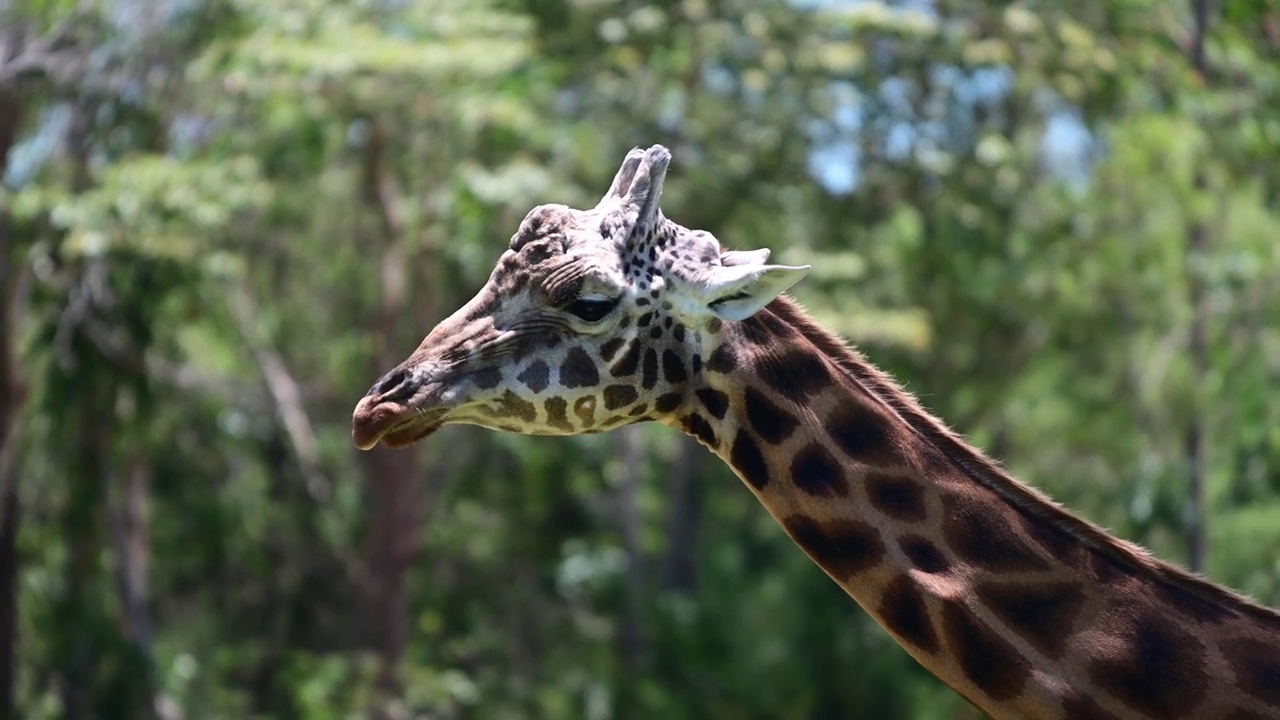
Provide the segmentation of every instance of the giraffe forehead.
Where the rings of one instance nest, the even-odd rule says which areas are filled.
[[[568,242],[561,245],[551,240],[542,240],[523,245],[520,251],[507,251],[499,262],[489,282],[502,299],[509,298],[529,290],[540,291],[552,304],[559,304],[593,290],[609,293],[627,286],[644,290],[660,289],[668,285],[661,278],[686,279],[696,277],[699,266],[718,261],[719,244],[709,245],[704,242],[690,246],[660,245],[642,241],[619,248],[606,247],[607,243]]]
[[[553,242],[541,241],[523,246],[520,251],[507,251],[500,260],[489,283],[502,303],[514,297],[529,297],[529,292],[554,305],[563,304],[584,293],[594,290],[607,292],[622,285],[623,278],[617,254],[601,253],[597,250],[585,251],[581,248],[548,250]]]
[[[624,247],[624,255],[634,262],[664,271],[674,271],[677,276],[692,276],[698,268],[709,265],[720,265],[721,248],[717,239],[709,232],[689,229],[668,220],[663,221],[630,237]]]
[[[656,222],[642,223],[614,209],[580,211],[558,205],[545,205],[530,211],[490,279],[501,306],[520,305],[509,300],[516,294],[531,288],[534,294],[525,298],[560,306],[592,291],[611,296],[628,287],[640,297],[656,298],[665,289],[680,308],[680,289],[698,283],[708,268],[721,266],[721,246],[710,232],[689,229],[660,216]]]

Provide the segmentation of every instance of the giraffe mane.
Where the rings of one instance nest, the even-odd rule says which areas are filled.
[[[1172,564],[1159,560],[1137,545],[1117,538],[1069,511],[1041,491],[1020,481],[1004,470],[996,461],[968,443],[922,406],[915,397],[837,336],[822,328],[791,298],[782,295],[765,308],[781,321],[794,328],[871,396],[882,403],[916,435],[937,450],[970,479],[996,494],[1029,519],[1041,521],[1052,531],[1079,543],[1105,560],[1133,573],[1148,578],[1203,611],[1222,608],[1280,632],[1280,613]]]

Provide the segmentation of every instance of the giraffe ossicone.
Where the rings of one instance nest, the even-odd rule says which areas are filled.
[[[997,718],[1280,718],[1280,615],[1111,536],[1013,478],[922,408],[915,399],[841,340],[819,327],[783,293],[809,269],[768,264],[769,250],[728,251],[709,233],[683,227],[665,218],[658,206],[671,154],[658,146],[629,151],[603,199],[589,211],[547,204],[530,211],[478,295],[431,331],[409,358],[381,378],[358,403],[353,416],[353,442],[362,448],[413,444],[446,423],[469,423],[511,432],[564,435],[601,431],[652,419],[688,432],[728,463],[793,540],[921,664],[983,711]]]

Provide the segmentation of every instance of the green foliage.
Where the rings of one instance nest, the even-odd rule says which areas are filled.
[[[728,471],[661,427],[572,439],[520,438],[453,426],[402,456],[359,456],[349,445],[349,411],[368,383],[481,284],[525,212],[538,202],[593,203],[628,147],[664,141],[676,154],[664,201],[667,214],[741,249],[772,247],[778,260],[816,266],[797,294],[824,324],[847,335],[960,431],[1084,515],[1174,561],[1186,558],[1189,426],[1205,431],[1210,576],[1274,605],[1280,599],[1280,411],[1271,400],[1280,366],[1280,51],[1272,34],[1280,18],[1267,3],[1222,3],[1205,43],[1209,73],[1201,78],[1185,54],[1190,7],[1138,0],[988,3],[942,8],[913,3],[663,2],[269,2],[156,3],[144,23],[129,5],[28,2],[13,16],[37,33],[70,28],[62,48],[90,59],[78,73],[36,72],[20,81],[24,124],[0,196],[21,316],[4,337],[16,343],[28,396],[19,427],[18,706],[22,717],[750,719],[974,717],[967,705],[923,671],[797,550]],[[1187,350],[1197,322],[1206,330],[1203,363]],[[382,502],[412,467],[409,499]],[[125,591],[130,571],[145,577],[141,600]],[[275,395],[283,371],[297,397]]]
[[[51,222],[65,233],[59,248],[68,260],[121,252],[191,264],[209,260],[204,257],[211,248],[197,243],[215,241],[234,233],[237,223],[252,222],[252,214],[268,205],[272,187],[262,179],[257,162],[247,155],[210,161],[183,161],[170,157],[150,155],[115,162],[101,173],[93,189],[74,195],[48,193],[42,198],[38,189],[19,194],[15,203],[15,215],[21,218],[47,214]]]

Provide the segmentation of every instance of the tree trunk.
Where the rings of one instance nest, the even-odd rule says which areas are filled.
[[[16,367],[16,312],[20,272],[10,216],[0,207],[0,720],[9,720],[16,717],[14,701],[15,655],[17,636],[16,620],[18,561],[15,546],[19,513],[14,457],[16,453],[15,431],[17,417],[24,399]],[[0,88],[0,178],[7,172],[9,152],[16,141],[23,108],[15,93]]]
[[[704,486],[699,476],[701,467],[709,454],[692,438],[684,435],[678,455],[669,472],[669,493],[671,508],[667,529],[667,548],[662,570],[662,586],[664,590],[687,593],[693,592],[697,586],[698,575],[697,556],[704,498]]]
[[[1188,229],[1186,264],[1189,303],[1192,311],[1188,351],[1191,368],[1191,402],[1185,437],[1190,496],[1186,520],[1188,539],[1188,565],[1193,572],[1204,573],[1207,568],[1207,531],[1205,495],[1206,467],[1206,446],[1203,393],[1208,370],[1207,310],[1205,299],[1205,276],[1210,244],[1206,218],[1194,217]],[[1192,0],[1194,20],[1189,53],[1193,68],[1203,83],[1208,83],[1204,52],[1204,44],[1208,20],[1208,0]],[[1203,168],[1198,168],[1193,181],[1196,192],[1204,192],[1208,186]]]
[[[0,497],[0,585],[0,720],[17,720],[14,692],[17,634],[17,579],[19,564],[16,548],[17,527],[20,515],[15,483],[9,482],[4,485],[3,493]]]
[[[401,692],[395,669],[403,652],[409,628],[409,606],[406,576],[417,553],[419,528],[418,488],[422,480],[421,464],[413,451],[397,451],[379,447],[369,452],[365,462],[367,487],[370,500],[370,531],[366,546],[366,565],[370,571],[366,589],[367,616],[371,621],[371,642],[379,657],[379,685],[386,694],[395,695]]]
[[[109,483],[109,438],[104,419],[109,417],[114,388],[108,384],[78,399],[78,437],[75,447],[76,461],[69,466],[70,495],[64,525],[69,547],[65,600],[62,614],[68,649],[61,666],[61,694],[65,719],[72,720],[92,717],[93,690],[98,669],[94,659],[102,653],[93,624],[98,621],[93,605],[102,596],[94,597],[103,541],[101,529],[105,492]]]
[[[148,609],[148,529],[147,506],[150,481],[150,469],[142,458],[134,460],[122,479],[122,488],[112,515],[112,537],[117,563],[117,585],[120,598],[125,637],[134,643],[145,656],[150,658],[152,649],[152,624]]]
[[[380,446],[364,454],[367,493],[370,500],[370,522],[365,551],[367,574],[364,590],[367,605],[366,616],[371,619],[370,640],[379,657],[379,686],[384,699],[401,694],[396,670],[409,634],[410,612],[407,574],[418,553],[427,474],[417,449],[393,450]],[[366,200],[379,218],[386,241],[381,256],[382,296],[375,321],[377,350],[373,359],[373,377],[397,365],[411,348],[400,319],[407,317],[436,317],[431,296],[420,298],[424,307],[412,308],[408,300],[408,255],[405,217],[400,186],[386,157],[386,132],[378,119],[371,119],[369,137],[364,156]],[[374,711],[383,716],[381,706]]]
[[[641,471],[644,466],[645,445],[642,427],[633,425],[619,430],[619,444],[624,463],[615,498],[623,550],[626,556],[626,566],[623,577],[624,583],[623,613],[619,631],[619,639],[624,663],[628,668],[639,669],[646,651],[645,612],[646,599],[645,560],[640,542],[641,526],[636,495],[641,481]]]
[[[121,611],[122,636],[135,647],[146,674],[133,681],[139,692],[136,717],[140,720],[156,718],[159,698],[155,684],[153,658],[153,625],[148,606],[149,530],[147,509],[151,469],[140,456],[132,460],[126,471],[114,484],[117,490],[109,515],[109,528],[116,565],[116,582]]]

